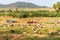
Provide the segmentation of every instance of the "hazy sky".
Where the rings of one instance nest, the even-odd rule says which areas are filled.
[[[8,4],[20,1],[25,2],[30,2],[40,6],[47,6],[51,7],[52,5],[58,1],[60,1],[60,0],[0,0],[0,4]]]

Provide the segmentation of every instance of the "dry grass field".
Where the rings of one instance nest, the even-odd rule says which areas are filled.
[[[33,11],[44,10],[51,11],[55,11],[55,9],[53,8],[17,8],[21,11],[24,11],[22,10],[27,11]],[[14,11],[17,9],[15,8],[0,8],[0,10],[9,10],[10,9]]]
[[[14,18],[10,16],[0,16],[0,40],[60,40],[60,17],[34,17],[22,18],[18,18],[14,17]],[[55,11],[55,9],[51,8],[29,8],[23,9],[25,8],[21,9],[23,8],[18,9],[21,11],[25,10],[23,11],[33,11],[44,10],[51,11]],[[10,22],[8,24],[7,20],[13,21],[11,20],[15,20],[18,22],[14,23]],[[4,9],[5,8],[2,9],[1,7],[0,10],[10,10],[8,9],[10,8],[5,9],[7,8]],[[11,8],[10,9],[14,11],[15,10],[17,9]],[[28,22],[30,21],[31,23]],[[32,21],[33,22],[31,22],[31,21]]]
[[[17,20],[17,23],[12,23],[15,25],[26,25],[28,28],[29,24],[28,21],[32,21],[37,23],[31,23],[31,26],[35,26],[34,25],[38,26],[39,25],[40,27],[40,23],[43,27],[55,27],[60,26],[60,17],[34,17],[30,18],[32,17],[24,18],[15,18],[8,16],[0,16],[0,24],[8,23],[6,22],[7,18],[9,20]]]
[[[33,18],[29,17],[29,18],[13,18],[9,16],[0,16],[0,26],[1,24],[6,24],[7,22],[6,22],[7,19],[9,19],[9,20],[17,20],[17,23],[13,23],[15,26],[9,26],[9,27],[8,26],[0,27],[0,40],[60,40],[60,33],[59,34],[55,34],[55,32],[57,32],[57,30],[60,30],[60,27],[59,26],[60,26],[60,17],[32,17]],[[31,24],[27,23],[28,21],[32,20],[35,21],[36,23],[31,23]],[[11,33],[10,30],[16,30],[16,33]],[[36,27],[36,30],[34,31],[30,29],[34,29]],[[22,34],[20,34],[22,31],[24,32]],[[39,33],[35,33],[35,31]],[[42,34],[40,33],[39,32],[42,32]],[[51,36],[50,33],[52,33]],[[26,28],[28,28],[27,30]],[[27,31],[25,32],[25,30]],[[36,31],[37,29],[38,31]],[[10,24],[8,23],[10,25],[11,23]],[[54,35],[53,35],[54,32]],[[18,24],[20,24],[18,25]],[[22,28],[21,27],[22,26]],[[25,27],[23,28],[23,27]],[[41,30],[39,31],[39,30]],[[30,32],[30,31],[32,31]],[[26,32],[28,32],[26,33]],[[16,26],[16,27],[15,27]],[[59,32],[60,32],[60,31]],[[34,33],[33,33],[34,32]],[[52,32],[53,32],[53,33]]]

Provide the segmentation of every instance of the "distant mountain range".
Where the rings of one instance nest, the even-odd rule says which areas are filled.
[[[8,8],[12,7],[23,8],[46,8],[46,6],[39,6],[32,3],[22,2],[18,2],[14,3],[8,4],[3,5],[5,4],[0,4],[0,8]]]

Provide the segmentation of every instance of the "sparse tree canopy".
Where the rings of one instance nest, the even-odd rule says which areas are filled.
[[[60,8],[60,2],[57,2],[57,3],[53,5],[53,8],[58,9],[56,8]]]

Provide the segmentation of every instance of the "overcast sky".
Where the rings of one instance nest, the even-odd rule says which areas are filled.
[[[52,5],[58,1],[60,1],[60,0],[0,0],[0,4],[8,4],[20,1],[21,3],[21,1],[24,2],[28,2],[33,3],[40,6],[47,6],[52,7]]]

